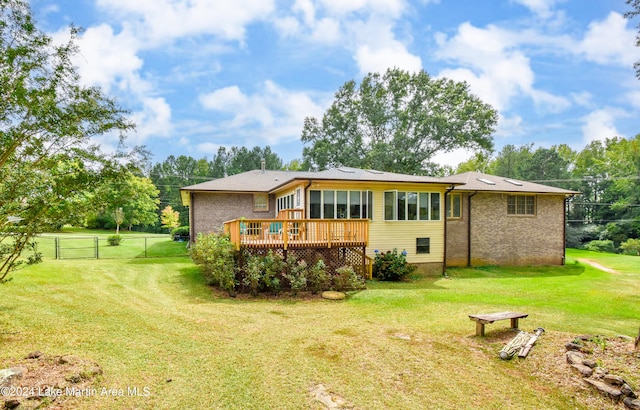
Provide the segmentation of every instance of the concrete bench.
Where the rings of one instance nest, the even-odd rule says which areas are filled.
[[[529,315],[523,313],[507,311],[508,312],[500,312],[488,314],[481,314],[469,315],[470,320],[476,321],[476,336],[484,336],[485,324],[491,324],[496,321],[510,319],[511,328],[516,329],[518,328],[518,320],[521,318],[525,318]]]

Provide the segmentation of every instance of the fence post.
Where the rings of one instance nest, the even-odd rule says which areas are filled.
[[[99,240],[98,236],[96,236],[94,237],[95,249],[95,255],[96,259],[99,259]]]
[[[54,238],[54,245],[55,251],[54,249],[55,259],[58,260],[59,258],[59,238],[60,237],[56,236]]]
[[[144,240],[144,254],[145,258],[149,257],[147,255],[147,238],[145,235]]]

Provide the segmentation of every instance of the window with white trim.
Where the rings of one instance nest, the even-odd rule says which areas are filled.
[[[371,191],[324,190],[309,190],[309,218],[314,219],[372,219],[372,208],[373,196]]]
[[[451,218],[453,219],[457,218],[461,218],[462,210],[462,195],[459,193],[449,193],[447,197],[447,218]]]
[[[440,193],[436,192],[391,191],[384,191],[384,217],[386,221],[407,220],[411,221],[420,220],[424,221],[429,220],[435,221],[440,219]]]

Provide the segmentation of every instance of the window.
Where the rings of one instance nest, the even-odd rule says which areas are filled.
[[[323,219],[333,219],[335,214],[335,210],[334,201],[335,191],[323,191]]]
[[[430,238],[416,238],[416,253],[419,254],[429,254],[430,252]]]
[[[269,210],[268,208],[269,202],[268,198],[268,194],[254,194],[253,197],[254,212],[265,212]]]
[[[450,193],[447,198],[447,218],[461,218],[461,213],[462,203],[461,194],[457,193]]]
[[[312,219],[372,219],[372,206],[373,196],[371,191],[345,191],[323,190],[309,190],[309,217]]]
[[[310,191],[309,200],[309,217],[312,219],[321,219],[321,191]]]
[[[414,192],[386,191],[384,194],[384,214],[385,220],[440,220],[440,193]]]
[[[336,218],[341,219],[346,219],[348,216],[348,191],[336,191]]]
[[[535,215],[535,195],[510,195],[507,199],[507,211],[508,215]]]

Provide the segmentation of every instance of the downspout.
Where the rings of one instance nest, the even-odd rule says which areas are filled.
[[[447,203],[448,205],[447,197],[450,192],[456,187],[452,186],[446,190],[444,196],[445,211],[444,220],[445,220],[444,225],[444,254],[443,273],[442,271],[443,276],[447,276],[446,270],[447,266]]]
[[[569,207],[568,200],[570,198],[572,198],[576,195],[572,194],[567,197],[565,197],[563,202],[564,204],[563,226],[563,248],[562,265],[565,265],[566,259],[566,237],[567,223],[568,205]]]
[[[313,180],[309,179],[311,180],[308,180],[308,184],[304,187],[303,186],[304,204],[304,218],[302,219],[308,219],[307,209],[308,207],[307,195],[307,190],[312,184]]]
[[[195,233],[194,214],[194,200],[193,191],[189,192],[189,200],[190,204],[189,209],[189,230],[190,236],[189,241],[192,245],[195,241],[195,237],[196,237]]]
[[[467,266],[470,267],[471,265],[471,221],[472,223],[471,216],[471,198],[477,194],[479,192],[475,191],[474,193],[469,195],[468,198],[468,203],[467,207],[468,211],[467,241]]]

